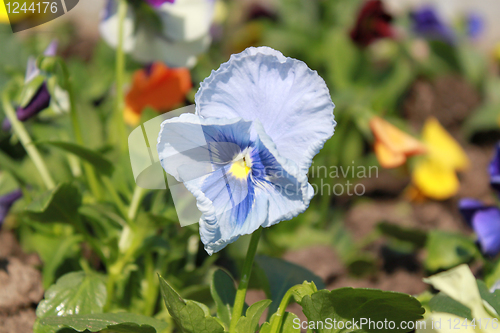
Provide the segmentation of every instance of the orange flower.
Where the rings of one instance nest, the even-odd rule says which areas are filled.
[[[186,95],[192,87],[191,78],[189,70],[185,68],[169,68],[161,62],[157,62],[152,64],[149,70],[144,69],[136,71],[133,76],[133,81],[132,86],[125,98],[126,107],[124,115],[125,121],[131,125],[135,125],[139,122],[141,114],[146,107],[150,107],[158,111],[167,111],[171,110],[183,102]]]
[[[379,117],[375,116],[370,121],[370,127],[375,137],[375,142],[374,147],[377,158],[381,166],[385,168],[394,168],[403,165],[406,161],[407,157],[414,155],[425,153],[427,151],[425,145],[424,145],[414,138],[398,129],[393,125]]]

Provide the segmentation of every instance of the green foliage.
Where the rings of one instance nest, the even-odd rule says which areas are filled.
[[[180,297],[178,293],[161,277],[159,276],[162,295],[166,306],[170,314],[182,332],[189,333],[212,333],[225,332],[223,327],[216,318],[210,316],[208,308],[203,304],[189,300],[186,301]]]
[[[269,309],[269,316],[277,310],[280,301],[290,288],[305,281],[311,281],[320,288],[324,288],[325,286],[322,280],[317,276],[308,270],[304,268],[281,259],[264,256],[256,256],[255,260],[261,269],[262,268],[266,275],[269,283],[270,291],[270,297],[273,303],[271,305]]]
[[[430,271],[437,271],[443,269],[448,269],[463,263],[471,261],[478,252],[478,251],[474,243],[471,239],[460,234],[444,232],[436,230],[429,233],[426,245],[427,255],[425,262],[426,268]]]
[[[259,321],[266,308],[268,308],[272,301],[265,299],[267,300],[262,300],[255,303],[250,306],[247,310],[245,316],[240,317],[237,324],[236,329],[236,333],[256,332],[259,327]]]
[[[60,278],[55,285],[51,286],[45,293],[45,298],[39,304],[36,311],[37,319],[34,330],[38,333],[43,333],[56,332],[60,327],[55,324],[56,326],[43,326],[39,320],[55,316],[61,316],[77,314],[94,314],[102,313],[106,298],[106,289],[103,277],[96,273],[80,271],[69,273]]]
[[[314,293],[310,296],[303,297],[301,304],[303,310],[309,321],[317,322],[326,320],[326,318],[331,318],[345,323],[352,320],[360,322],[363,319],[370,319],[373,321],[394,321],[396,324],[395,332],[408,332],[408,330],[399,329],[399,324],[403,322],[415,321],[421,319],[424,312],[424,310],[416,299],[408,295],[400,293],[369,289],[340,288],[332,291],[322,290]],[[357,330],[357,332],[378,332],[378,330],[370,328],[366,325]],[[320,329],[319,332],[338,332],[342,330],[324,329]]]
[[[71,222],[77,219],[78,209],[80,207],[82,199],[79,189],[74,185],[66,183],[61,183],[55,188],[44,193],[30,204],[28,206],[26,210],[31,218],[43,222]]]
[[[91,332],[99,332],[106,329],[118,333],[158,333],[167,332],[168,324],[164,322],[145,316],[132,313],[123,313],[101,313],[77,315],[57,316],[48,317],[41,320],[41,325],[46,325],[60,327],[69,327],[80,332],[87,330]]]

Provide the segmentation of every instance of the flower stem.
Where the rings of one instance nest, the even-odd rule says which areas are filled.
[[[276,316],[272,324],[271,328],[270,333],[279,333],[281,328],[282,321],[286,311],[286,309],[292,296],[294,291],[302,285],[298,285],[289,289],[286,293],[281,301],[276,313]]]
[[[118,9],[118,43],[116,51],[116,66],[115,70],[116,80],[116,85],[115,116],[115,121],[117,125],[117,135],[121,151],[125,151],[127,144],[126,131],[123,114],[123,104],[124,98],[123,89],[125,65],[125,56],[123,48],[124,42],[124,26],[127,10],[127,4],[126,0],[119,0]]]
[[[17,135],[23,146],[38,170],[45,185],[48,189],[52,189],[56,186],[43,160],[41,155],[36,147],[32,141],[22,122],[17,119],[14,108],[12,107],[8,92],[9,91],[5,91],[2,96],[2,102],[5,113],[11,124],[14,131]]]
[[[137,216],[138,211],[144,192],[144,191],[141,187],[137,186],[136,185],[133,195],[129,208],[127,216],[130,222],[134,222],[134,221]]]
[[[258,228],[252,235],[247,253],[242,271],[240,282],[238,288],[235,299],[230,326],[230,332],[235,332],[236,326],[240,317],[241,317],[245,301],[246,294],[249,282],[253,264],[254,259],[259,241],[262,230],[262,228]]]

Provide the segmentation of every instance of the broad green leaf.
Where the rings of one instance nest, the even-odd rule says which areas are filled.
[[[62,183],[55,188],[44,193],[37,199],[32,202],[26,209],[26,210],[33,219],[44,222],[72,222],[75,218],[82,201],[80,191],[73,184]]]
[[[228,328],[230,324],[232,311],[236,294],[235,283],[231,276],[222,269],[217,269],[212,276],[212,280],[210,290],[212,297],[216,304],[218,318],[226,325],[226,328]]]
[[[419,229],[411,228],[405,228],[401,226],[385,222],[383,222],[377,225],[379,231],[385,235],[397,239],[401,241],[408,242],[414,245],[415,247],[420,248],[424,247],[427,239],[427,233]]]
[[[491,293],[484,282],[480,280],[477,280],[477,283],[479,291],[481,298],[485,301],[494,309],[496,313],[500,315],[500,290],[497,290],[493,293]]]
[[[319,322],[320,321],[326,324],[327,317],[330,320],[342,321],[346,325],[350,326],[357,322],[359,330],[355,332],[381,332],[384,330],[377,330],[369,327],[368,322],[363,322],[369,319],[375,322],[383,321],[394,322],[396,327],[390,332],[407,332],[411,330],[400,329],[400,325],[403,321],[408,322],[413,322],[422,318],[424,310],[418,300],[406,294],[370,289],[364,289],[342,288],[330,291],[321,290],[310,296],[305,296],[302,300],[301,304],[304,313],[309,321]],[[318,332],[340,332],[339,326],[327,327],[318,330]]]
[[[121,312],[123,313],[102,313],[79,315],[53,316],[45,318],[40,321],[42,325],[47,325],[59,327],[69,327],[81,332],[87,330],[91,332],[97,332],[106,329],[119,333],[124,332],[151,333],[159,333],[166,332],[169,325],[162,321],[138,314]]]
[[[475,133],[483,131],[497,130],[499,125],[500,117],[500,103],[497,101],[493,102],[488,102],[482,105],[473,112],[470,117],[467,118],[462,127],[462,130],[465,136],[468,138],[472,137]]]
[[[255,259],[256,262],[265,273],[269,282],[272,303],[269,309],[270,314],[276,312],[280,302],[287,290],[296,285],[301,284],[305,281],[312,281],[319,289],[326,288],[322,280],[322,279],[307,269],[281,259],[258,255]]]
[[[45,293],[45,298],[39,304],[36,310],[37,320],[35,324],[35,332],[56,332],[58,328],[50,326],[40,326],[39,320],[52,316],[61,316],[77,314],[92,314],[101,313],[107,297],[106,288],[103,278],[96,273],[89,273],[82,271],[66,274],[57,280],[56,284],[51,286]]]
[[[42,141],[37,143],[40,145],[50,145],[61,149],[77,156],[86,162],[90,163],[96,170],[107,176],[111,176],[113,172],[114,168],[113,164],[108,160],[98,153],[94,151],[78,145],[72,143],[61,141]]]
[[[236,328],[236,333],[244,333],[255,332],[259,327],[259,321],[266,308],[270,305],[272,301],[266,299],[257,302],[251,305],[246,311],[246,315],[241,317],[238,321]]]
[[[215,318],[211,317],[207,308],[196,302],[182,299],[176,291],[160,276],[160,283],[162,295],[167,308],[172,317],[183,333],[220,333],[224,332],[224,328]]]
[[[472,240],[460,234],[450,233],[442,231],[431,231],[428,235],[426,244],[427,254],[425,265],[429,271],[434,272],[443,269],[448,269],[467,262],[471,260],[477,252],[477,248]]]
[[[457,316],[463,318],[473,319],[471,311],[467,306],[449,297],[441,292],[432,298],[429,302],[429,306],[432,312],[439,312],[452,314]]]
[[[281,328],[278,333],[299,333],[302,331],[300,330],[301,322],[300,320],[294,313],[286,312],[285,313],[282,321]],[[273,314],[270,321],[263,324],[259,333],[275,333],[270,331],[273,323],[277,318],[276,314]]]

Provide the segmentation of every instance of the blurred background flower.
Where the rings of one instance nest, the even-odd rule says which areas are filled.
[[[366,2],[360,10],[355,25],[350,33],[352,40],[360,46],[367,46],[378,39],[385,38],[394,37],[394,31],[391,25],[392,20],[392,16],[384,10],[383,2],[379,0],[371,0]]]
[[[131,125],[138,125],[142,113],[147,106],[158,112],[163,112],[171,110],[179,106],[185,101],[186,95],[192,88],[191,77],[189,70],[185,68],[170,68],[160,62],[156,62],[145,68],[137,71],[133,74],[132,85],[125,97],[126,108],[124,112],[124,116],[127,123]]]
[[[0,197],[0,227],[1,227],[13,204],[23,196],[21,195],[23,195],[21,190],[16,190],[1,196]]]
[[[129,4],[124,27],[124,50],[129,53],[136,60],[143,63],[150,63],[156,61],[161,61],[172,67],[191,67],[195,65],[197,56],[206,50],[211,43],[210,29],[216,0],[177,0],[173,1],[154,2],[154,6],[149,6],[142,2]],[[116,0],[108,0],[103,12],[100,27],[100,31],[103,38],[111,47],[116,47],[118,43],[118,13]]]

